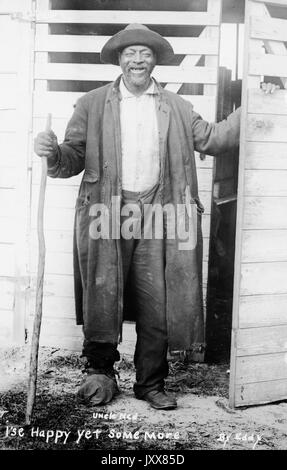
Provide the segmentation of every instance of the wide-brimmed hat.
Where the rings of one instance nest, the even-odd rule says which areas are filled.
[[[128,26],[111,37],[103,47],[101,53],[101,62],[118,65],[118,53],[126,47],[133,45],[144,45],[150,48],[155,52],[157,59],[157,64],[162,64],[171,60],[174,55],[173,49],[169,42],[159,34],[151,30],[147,26],[140,24],[135,23],[127,25]]]

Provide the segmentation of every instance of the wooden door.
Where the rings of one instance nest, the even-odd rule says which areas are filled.
[[[269,402],[287,398],[287,183],[287,93],[285,89],[287,76],[287,0],[274,1],[246,0],[245,69],[243,83],[238,205],[235,269],[232,347],[231,359],[230,402],[232,406],[237,406]],[[282,89],[272,95],[264,95],[259,89],[260,83],[265,76],[280,84]]]
[[[53,118],[53,128],[61,142],[65,128],[77,99],[87,90],[113,80],[121,73],[118,66],[100,64],[99,55],[102,47],[110,36],[131,22],[143,23],[167,37],[174,48],[176,57],[173,63],[156,67],[154,75],[166,88],[181,95],[193,103],[196,110],[207,120],[214,122],[216,115],[217,86],[221,0],[108,0],[104,2],[97,0],[83,2],[76,0],[38,0],[36,10],[36,19],[34,117],[33,134],[44,129],[46,114],[51,111]],[[50,179],[48,183],[45,213],[45,229],[47,244],[47,254],[44,293],[44,313],[41,344],[81,349],[81,328],[75,326],[74,313],[72,256],[72,234],[75,200],[81,179],[80,175],[66,180]],[[209,242],[213,157],[196,155],[201,200],[206,209],[203,218],[204,252],[203,270],[204,274],[204,298],[206,293]],[[34,156],[33,168],[32,229],[33,233],[32,280],[31,313],[33,313],[37,251],[35,234],[37,198],[40,174],[40,161]],[[129,343],[134,346],[134,335]],[[124,333],[124,345],[127,338]]]

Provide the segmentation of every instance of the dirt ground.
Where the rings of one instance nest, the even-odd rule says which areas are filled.
[[[76,401],[75,392],[83,379],[81,359],[78,354],[71,354],[64,351],[48,348],[40,348],[37,396],[32,426],[23,428],[26,402],[26,385],[28,373],[27,360],[29,353],[28,348],[11,348],[0,351],[1,376],[0,381],[0,449],[19,449],[72,450],[76,449],[129,450],[141,449],[148,450],[193,450],[197,449],[228,450],[243,450],[260,449],[280,450],[287,449],[287,402],[234,410],[228,407],[228,364],[211,365],[207,364],[187,364],[176,362],[170,364],[170,374],[166,385],[170,393],[176,394],[178,401],[178,409],[170,411],[155,411],[146,402],[134,399],[132,387],[134,379],[132,358],[125,356],[117,364],[121,392],[112,403],[104,407],[98,406],[84,406]]]

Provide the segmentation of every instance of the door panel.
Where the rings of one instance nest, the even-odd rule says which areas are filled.
[[[287,214],[286,169],[287,161],[287,120],[286,111],[287,93],[285,89],[287,73],[287,50],[285,46],[287,26],[287,1],[260,1],[246,0],[245,62],[243,86],[239,178],[234,291],[230,387],[230,406],[239,406],[264,403],[287,398]],[[272,81],[280,85],[281,90],[272,95],[266,95],[259,89],[261,80]]]

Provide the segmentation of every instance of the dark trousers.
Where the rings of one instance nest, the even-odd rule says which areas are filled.
[[[132,303],[136,319],[136,325],[137,339],[134,360],[136,371],[136,382],[134,386],[135,395],[140,398],[149,391],[163,388],[165,378],[168,374],[167,349],[167,328],[165,302],[165,270],[164,239],[143,239],[143,218],[139,222],[139,229],[141,238],[121,239],[124,280],[124,284],[132,296]],[[83,354],[90,360],[95,368],[99,362],[109,365],[117,358],[116,345],[85,342]],[[143,216],[143,204],[152,204],[157,202],[157,186],[148,191],[137,193],[123,191],[122,204],[136,204]],[[130,219],[128,215],[121,217],[121,224]]]

